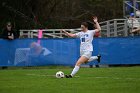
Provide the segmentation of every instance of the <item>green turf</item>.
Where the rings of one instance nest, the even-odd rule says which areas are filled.
[[[140,93],[140,67],[122,67],[118,68],[81,68],[79,72],[75,75],[80,77],[75,77],[71,79],[61,78],[63,79],[58,79],[52,76],[53,74],[54,76],[57,71],[61,70],[65,73],[71,73],[69,72],[73,69],[72,68],[68,68],[62,69],[61,68],[57,69],[27,69],[7,70],[0,70],[0,93]]]

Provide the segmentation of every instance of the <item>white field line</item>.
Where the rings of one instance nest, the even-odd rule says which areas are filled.
[[[118,77],[94,77],[92,78],[101,79],[118,79],[131,80],[140,80],[140,78],[132,78],[126,77],[128,78],[122,77],[124,78]],[[28,76],[33,76],[46,77],[55,77],[55,75],[51,75],[43,74],[25,74]],[[79,78],[81,76],[73,76]]]
[[[25,74],[28,76],[36,76],[43,77],[41,76],[48,77],[55,77],[55,75],[49,75],[45,74],[47,75],[43,74]],[[81,77],[79,76],[74,76],[77,77]]]
[[[43,74],[25,74],[28,76],[40,76],[38,77],[43,76],[44,76],[47,77],[45,76],[51,77],[55,77],[55,75],[49,75],[45,74],[47,75]]]
[[[140,78],[132,78],[126,77],[128,78],[123,77],[125,78],[117,77],[93,77],[99,79],[100,79],[104,78],[102,79],[119,79],[132,80],[140,80]]]

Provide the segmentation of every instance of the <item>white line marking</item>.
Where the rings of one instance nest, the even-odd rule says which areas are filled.
[[[124,78],[120,77],[94,77],[92,78],[101,79],[119,79],[132,80],[140,80],[140,78],[132,78],[126,77],[128,78],[122,77]],[[42,77],[40,76],[47,77],[55,77],[55,75],[49,75],[45,74],[47,75],[43,74],[27,74],[25,75],[32,76],[37,76]],[[81,76],[75,76],[73,77],[79,78]]]
[[[92,78],[103,79],[101,78],[106,79],[104,78],[109,79],[124,79],[127,80],[125,79],[130,80],[140,80],[140,78],[128,78],[122,77],[124,78],[119,77],[121,78],[117,77],[94,77]]]
[[[140,80],[140,78],[132,78],[126,77],[128,78],[122,77],[124,78],[120,77],[94,77],[92,78],[101,79],[118,79],[116,80],[120,79],[131,80]],[[55,77],[55,75],[49,75],[45,74],[47,75],[43,74],[27,74],[25,75],[32,76],[37,76],[42,77],[40,76],[47,77]],[[81,76],[75,76],[73,77],[79,78]]]
[[[49,75],[45,74],[47,75],[43,74],[27,74],[25,75],[32,76],[37,76],[41,77],[39,76],[51,77],[55,77],[55,75]],[[73,76],[79,78],[81,76]]]
[[[55,77],[55,75],[51,75],[39,74],[27,74],[25,75],[32,76],[48,76]]]

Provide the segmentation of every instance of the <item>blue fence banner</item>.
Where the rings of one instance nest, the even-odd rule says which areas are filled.
[[[76,61],[77,61],[80,56],[79,50],[80,46],[80,40],[75,38],[76,39],[72,39],[68,38],[66,39],[41,39],[39,43],[38,41],[37,43],[38,39],[22,39],[10,40],[6,40],[0,39],[0,66],[40,66],[55,65],[74,66]],[[93,44],[94,48],[93,55],[96,55],[101,54],[101,62],[100,64],[114,65],[121,64],[140,64],[140,37],[126,37],[124,38],[95,38]],[[91,64],[95,64],[97,61],[94,62],[88,63]]]
[[[101,52],[102,58],[102,64],[140,64],[140,37],[124,37],[122,38],[102,38],[98,39],[98,43],[99,47],[98,46],[99,52],[100,54]]]

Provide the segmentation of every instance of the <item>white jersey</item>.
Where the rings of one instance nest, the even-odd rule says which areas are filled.
[[[75,34],[76,36],[80,38],[81,42],[80,49],[80,51],[93,51],[93,47],[92,42],[94,34],[95,34],[95,30],[89,30],[85,32],[79,32]]]

